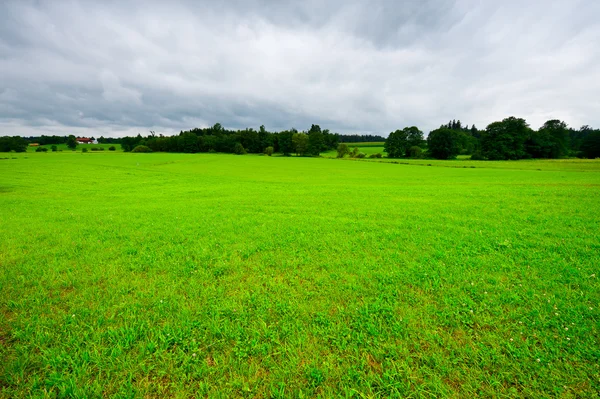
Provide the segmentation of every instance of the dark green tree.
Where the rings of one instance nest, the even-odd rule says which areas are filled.
[[[569,149],[569,131],[566,123],[556,119],[547,121],[539,130],[539,133],[550,138],[553,144],[550,158],[559,158],[568,155]]]
[[[280,152],[287,156],[291,155],[295,150],[293,139],[293,135],[297,133],[296,129],[291,129],[293,130],[280,132],[277,137],[278,146]]]
[[[337,158],[342,158],[350,153],[350,151],[348,145],[344,143],[339,143],[337,149]]]
[[[304,156],[307,155],[309,147],[309,138],[307,134],[303,133],[295,133],[292,138],[296,154],[300,156]]]
[[[384,150],[389,158],[398,158],[404,156],[409,148],[408,143],[408,133],[404,130],[397,130],[390,133],[384,144]]]
[[[492,160],[515,160],[527,157],[527,153],[525,150],[525,142],[531,135],[531,130],[525,120],[521,118],[510,117],[498,122],[494,122],[487,126],[486,131],[482,138],[481,144],[483,157]]]
[[[313,124],[308,132],[308,145],[307,154],[314,156],[318,156],[325,148],[325,139],[323,134],[319,125]]]
[[[71,149],[75,149],[76,148],[78,144],[74,135],[69,135],[66,143],[67,147]]]
[[[411,156],[410,149],[413,147],[423,147],[425,143],[424,136],[423,132],[419,130],[415,125],[411,127],[407,127],[402,130],[406,133],[407,142],[407,146],[405,152],[405,156],[410,157]]]
[[[600,130],[594,130],[586,136],[581,145],[581,151],[584,157],[591,159],[600,158]]]
[[[437,159],[450,159],[454,158],[459,154],[461,149],[459,132],[447,127],[441,127],[430,132],[427,139],[428,151],[431,156]]]

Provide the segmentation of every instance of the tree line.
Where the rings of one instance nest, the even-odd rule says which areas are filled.
[[[523,118],[509,117],[491,124],[481,131],[474,126],[463,125],[460,121],[453,120],[430,132],[426,139],[422,131],[414,126],[391,132],[385,142],[384,149],[391,158],[406,157],[430,157],[438,159],[451,159],[461,154],[468,155],[475,160],[511,160],[539,158],[549,159],[567,157],[594,158],[600,157],[600,130],[592,128],[586,125],[577,130],[568,127],[566,123],[556,119],[548,121],[537,130],[532,129]]]
[[[307,132],[293,129],[270,133],[263,125],[258,129],[228,130],[218,123],[208,128],[196,128],[171,136],[156,135],[155,131],[144,137],[139,134],[133,137],[113,138],[98,137],[98,143],[120,144],[126,153],[140,147],[136,152],[146,151],[195,153],[202,152],[218,152],[239,154],[252,153],[281,153],[285,155],[318,156],[321,152],[339,148],[338,144],[362,142],[385,141],[384,150],[390,158],[409,157],[430,157],[440,159],[451,159],[459,155],[471,155],[471,159],[484,160],[512,160],[534,158],[555,158],[568,157],[595,158],[600,157],[600,131],[586,125],[577,130],[569,127],[565,122],[556,119],[548,121],[537,130],[532,129],[523,118],[510,117],[490,124],[482,130],[462,124],[460,120],[453,120],[430,132],[426,138],[421,130],[415,126],[403,128],[390,133],[387,138],[377,135],[339,135],[314,124]],[[44,145],[66,144],[71,149],[77,148],[76,136],[42,136],[25,137],[0,137],[0,152],[25,152],[29,143]],[[340,148],[342,157],[349,154],[348,146]]]
[[[318,156],[321,152],[336,149],[339,142],[340,135],[313,124],[309,130],[301,132],[293,129],[277,132],[268,132],[263,124],[257,131],[252,128],[240,130],[228,130],[218,123],[211,127],[192,129],[188,131],[182,131],[176,136],[169,136],[157,135],[153,132],[148,136],[125,137],[121,139],[121,145],[124,151],[132,151],[139,146],[146,146],[150,151],[191,153],[208,152],[216,152],[240,154],[251,153],[281,153],[285,155],[295,154],[301,156]]]

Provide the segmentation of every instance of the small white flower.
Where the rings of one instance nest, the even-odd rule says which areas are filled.
[[[193,353],[192,356],[195,357],[196,357],[196,353]]]
[[[570,328],[566,327],[565,326],[565,330],[568,330]]]
[[[555,313],[556,316],[558,316],[558,313]]]
[[[538,358],[537,361],[538,362],[542,361]]]
[[[513,340],[511,337],[510,341],[512,342]]]
[[[523,324],[523,322],[521,321],[519,321],[519,324]]]
[[[75,316],[75,314],[73,314],[72,317],[73,319]]]
[[[565,338],[569,341],[570,341],[570,338],[569,337]]]

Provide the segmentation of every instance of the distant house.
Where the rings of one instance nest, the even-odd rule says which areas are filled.
[[[82,144],[94,144],[96,143],[95,140],[88,138],[78,138],[76,139],[77,143]]]
[[[30,143],[29,146],[34,147],[40,146],[39,145],[39,143]]]

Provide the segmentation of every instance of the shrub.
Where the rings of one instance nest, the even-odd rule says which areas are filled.
[[[88,152],[88,149],[86,148],[82,148],[82,153],[84,153]]]
[[[54,152],[56,152],[58,149],[56,145],[52,145],[51,147],[51,151]]]
[[[272,156],[273,152],[274,152],[274,148],[271,146],[265,148],[264,153],[265,155]]]
[[[421,148],[417,146],[412,146],[408,151],[410,157],[413,158],[417,158],[421,157],[422,153],[423,152]]]
[[[366,156],[366,154],[362,152],[358,152],[360,153],[356,154],[356,158],[365,158]]]
[[[382,154],[380,153],[373,153],[375,154],[371,154],[370,153],[369,158],[382,158]]]
[[[92,146],[91,151],[99,151],[99,148],[97,147],[93,147]]]
[[[99,147],[100,152],[101,151],[104,151],[106,149],[103,147]]]
[[[234,147],[234,153],[238,155],[243,155],[247,153],[245,149],[241,143],[237,142]]]
[[[359,152],[359,151],[358,147],[354,147],[352,151],[349,153],[350,157],[355,158],[356,158]]]
[[[114,146],[110,146],[109,149],[109,151],[116,151],[116,147]]]
[[[477,151],[473,153],[470,158],[472,160],[485,160],[485,158],[481,152],[479,151]]]
[[[139,145],[137,146],[131,150],[131,152],[138,153],[151,153],[152,151],[150,148],[144,145]]]
[[[35,151],[36,152],[47,152],[48,150],[47,148],[43,147],[37,147]]]
[[[212,148],[208,150],[208,153],[213,153],[211,154],[217,153],[214,149],[213,150]]]
[[[350,153],[350,151],[348,145],[345,143],[339,143],[337,149],[337,158],[342,158],[346,155]]]

